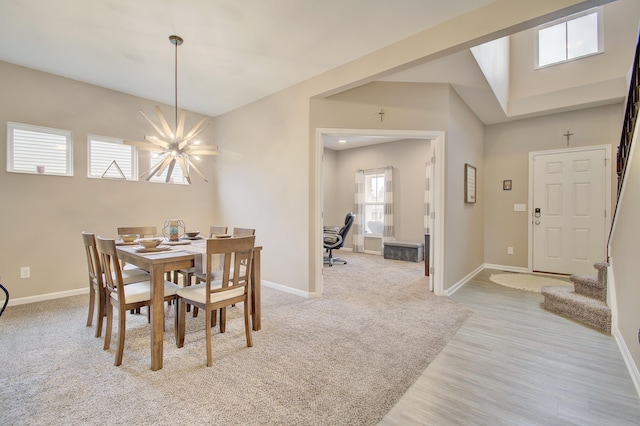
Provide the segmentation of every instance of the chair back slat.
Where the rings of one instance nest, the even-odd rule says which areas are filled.
[[[102,269],[96,242],[95,234],[82,231],[83,242],[85,247],[86,258],[87,257],[88,272],[90,280],[90,284],[97,284],[101,288],[103,284],[102,279]]]
[[[255,236],[236,237],[223,239],[207,239],[207,257],[208,255],[207,270],[207,293],[214,293],[226,290],[230,287],[237,287],[241,286],[245,287],[245,294],[248,290],[253,257],[253,250],[255,243]],[[222,283],[222,288],[218,289],[211,289],[211,266],[214,255],[220,255],[224,255]],[[233,270],[233,276],[230,275]]]
[[[137,234],[141,237],[153,237],[157,236],[157,228],[154,226],[140,226],[136,227],[118,227],[117,230],[118,235]]]
[[[255,235],[255,229],[245,228],[237,228],[236,226],[233,230],[232,236],[234,237],[238,237],[251,236]]]
[[[123,286],[123,280],[122,273],[115,243],[116,240],[104,238],[97,236],[97,242],[104,274],[105,287],[109,295],[116,294],[120,305],[124,307],[125,301],[125,297],[119,297]]]
[[[211,238],[217,235],[223,235],[227,234],[228,230],[228,226],[221,226],[214,225],[210,226],[210,236]]]

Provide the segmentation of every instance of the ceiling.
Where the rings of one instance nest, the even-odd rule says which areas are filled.
[[[175,33],[185,40],[178,50],[178,107],[211,116],[222,114],[343,64],[437,24],[485,5],[494,0],[447,1],[443,0],[253,0],[55,0],[1,0],[0,6],[0,60],[85,82],[167,104],[174,105],[174,47],[167,37]]]
[[[449,1],[445,0],[253,0],[55,0],[1,0],[0,5],[0,38],[8,42],[0,43],[0,60],[88,83],[170,105],[174,105],[174,46],[167,37],[172,34],[180,35],[185,41],[178,49],[178,107],[211,116],[220,115],[336,67],[440,23],[494,2],[490,0]],[[385,78],[386,81],[450,83],[484,123],[498,123],[507,119],[473,56],[467,49]],[[335,149],[387,142],[389,138],[358,138],[354,135],[335,135],[324,142]],[[349,145],[338,145],[337,140],[350,139]]]

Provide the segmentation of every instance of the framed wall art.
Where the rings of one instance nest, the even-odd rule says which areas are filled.
[[[476,203],[476,168],[468,163],[465,163],[464,174],[464,186],[465,184],[464,193],[464,199],[465,203]]]

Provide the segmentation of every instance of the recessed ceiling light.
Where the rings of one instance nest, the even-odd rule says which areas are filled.
[[[343,139],[342,139],[338,141],[340,142],[338,143],[343,144],[347,142],[347,141]]]

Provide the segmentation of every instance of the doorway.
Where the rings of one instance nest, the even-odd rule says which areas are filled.
[[[425,139],[431,141],[432,157],[437,159],[433,165],[433,171],[434,181],[440,183],[432,187],[433,225],[432,236],[430,240],[431,265],[433,265],[433,269],[430,275],[430,287],[436,295],[444,295],[443,263],[444,229],[444,192],[441,187],[444,180],[444,131],[424,131],[357,129],[317,128],[315,142],[316,160],[316,168],[314,189],[317,208],[314,215],[314,220],[316,235],[315,239],[321,248],[322,240],[323,208],[324,204],[323,195],[324,178],[323,173],[323,141],[325,137],[333,134],[354,135],[364,135],[378,137],[388,137],[400,139]],[[322,279],[323,268],[322,255],[315,255],[315,290],[312,296],[321,297],[323,288]]]
[[[593,263],[606,261],[606,232],[609,227],[611,204],[611,178],[610,145],[537,152],[530,153],[530,226],[529,235],[530,271],[563,274],[593,274]]]

